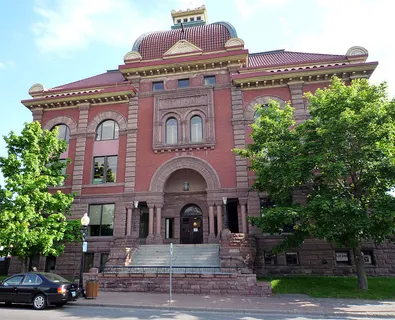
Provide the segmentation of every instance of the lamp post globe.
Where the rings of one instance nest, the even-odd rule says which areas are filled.
[[[84,213],[83,217],[81,219],[81,225],[85,227],[87,227],[89,225],[90,221],[90,219],[87,213]]]

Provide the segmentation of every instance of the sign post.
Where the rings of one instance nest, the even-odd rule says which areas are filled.
[[[170,278],[170,285],[169,300],[169,304],[173,303],[172,302],[172,265],[173,249],[173,243],[170,243],[170,260],[169,258],[170,264],[170,268],[169,272]]]

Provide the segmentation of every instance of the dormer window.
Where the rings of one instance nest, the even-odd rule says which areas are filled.
[[[183,22],[188,22],[188,20],[189,19],[185,18],[184,17]]]
[[[199,15],[196,19],[197,21],[201,21],[201,17]]]
[[[191,16],[190,21],[194,21],[195,19],[196,18],[192,17]]]
[[[181,19],[177,19],[177,23],[181,23]]]

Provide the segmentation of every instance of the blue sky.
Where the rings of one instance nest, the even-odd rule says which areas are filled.
[[[131,49],[136,38],[144,32],[169,29],[172,23],[170,10],[192,8],[205,4],[207,8],[209,22],[227,21],[234,25],[240,38],[245,41],[245,45],[251,53],[279,49],[309,52],[344,54],[351,46],[360,45],[369,50],[369,61],[379,61],[379,66],[371,80],[375,82],[388,81],[391,96],[395,96],[395,64],[391,63],[391,57],[395,52],[395,42],[392,38],[394,3],[390,0],[253,0],[226,0],[186,1],[147,0],[143,1],[129,0],[0,0],[0,90],[1,94],[0,107],[0,136],[7,134],[12,130],[19,132],[25,122],[31,121],[31,114],[19,101],[28,98],[28,90],[34,83],[40,83],[49,88],[104,72],[109,69],[114,69],[123,63],[123,56]],[[0,139],[0,156],[6,155],[5,143]]]

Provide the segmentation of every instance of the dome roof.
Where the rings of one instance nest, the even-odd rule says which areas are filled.
[[[219,22],[211,24],[184,28],[184,32],[180,29],[175,29],[166,31],[152,32],[144,34],[137,39],[133,46],[133,51],[138,51],[141,55],[143,59],[148,59],[161,58],[165,52],[169,50],[175,43],[182,39],[184,39],[190,42],[205,51],[211,51],[220,50],[225,48],[225,44],[230,38],[237,37],[236,31],[230,23],[226,22]]]

